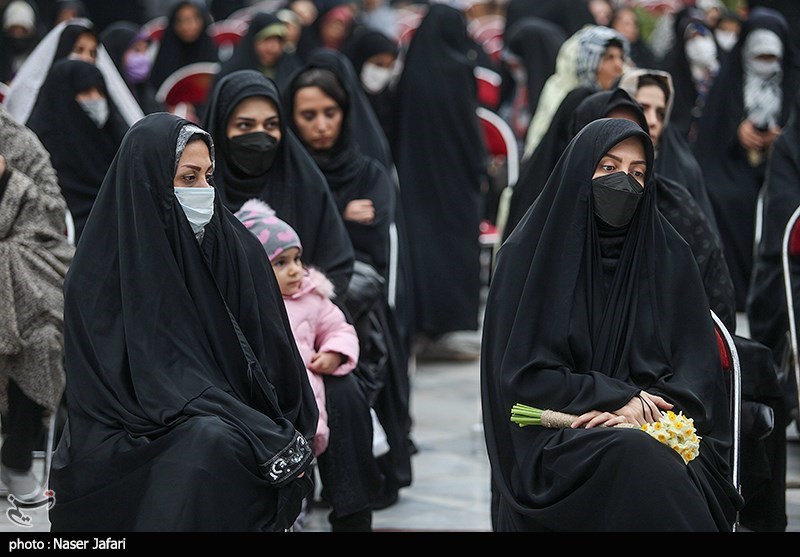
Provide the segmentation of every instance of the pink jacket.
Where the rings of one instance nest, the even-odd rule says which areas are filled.
[[[334,371],[331,375],[345,375],[354,369],[358,361],[360,349],[356,330],[346,319],[341,309],[330,300],[334,295],[333,285],[322,272],[312,268],[303,280],[300,290],[292,296],[283,296],[294,337],[303,360],[307,367],[316,352],[335,352],[343,355],[348,359]],[[314,392],[319,410],[319,418],[317,430],[312,445],[313,452],[316,457],[326,450],[329,438],[324,383],[322,376],[307,368],[308,376]]]

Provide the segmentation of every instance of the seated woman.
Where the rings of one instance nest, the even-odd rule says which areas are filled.
[[[239,70],[228,75],[216,85],[210,97],[204,121],[221,154],[217,161],[216,182],[220,196],[228,209],[235,212],[249,199],[258,198],[271,206],[279,217],[295,229],[303,242],[305,261],[323,271],[343,298],[352,274],[354,255],[351,241],[324,176],[288,126],[289,117],[283,111],[279,92],[274,82],[256,70]]]
[[[55,453],[50,484],[58,500],[49,515],[53,531],[281,531],[291,526],[312,486],[308,471],[318,411],[269,260],[257,239],[223,206],[210,182],[215,163],[210,135],[189,122],[164,112],[146,116],[129,130],[103,184],[64,284],[64,310],[67,423]]]
[[[109,97],[107,88],[101,72],[95,65],[81,60],[63,59],[54,64],[42,88],[27,125],[38,135],[49,154],[58,177],[58,182],[74,223],[75,231],[75,243],[79,240],[101,184],[128,128],[117,107]]]
[[[2,101],[8,111],[17,122],[26,125],[39,95],[39,91],[54,64],[58,61],[66,58],[77,59],[96,65],[102,74],[108,91],[108,95],[117,107],[126,123],[131,125],[143,116],[142,109],[132,94],[108,52],[100,41],[93,23],[86,19],[72,19],[58,24],[40,41],[20,68]]]
[[[411,484],[409,395],[410,387],[408,372],[409,349],[405,334],[413,323],[403,312],[410,306],[407,243],[388,145],[349,59],[343,54],[331,49],[320,49],[311,54],[304,68],[294,76],[285,97],[286,112],[292,116],[291,126],[325,175],[353,243],[359,271],[367,264],[379,273],[384,283],[372,298],[360,294],[354,284],[365,284],[360,280],[352,280],[348,299],[348,308],[359,331],[362,355],[358,370],[362,377],[371,377],[371,398],[376,412],[389,438],[390,452],[379,460],[385,475],[385,494],[378,506],[386,506],[396,501],[400,489]]]
[[[700,275],[690,248],[657,210],[653,179],[653,148],[648,134],[638,125],[623,119],[601,119],[590,123],[571,141],[540,196],[500,249],[486,307],[481,364],[482,408],[494,492],[493,527],[499,531],[730,531],[743,501],[732,483],[730,461],[731,431],[725,380],[720,362],[713,321]],[[677,453],[637,428],[613,428],[618,424],[640,425],[658,420],[665,409],[691,417],[701,439],[699,455],[687,464]],[[520,427],[510,420],[511,408],[516,402],[577,415],[567,428]]]
[[[204,3],[187,0],[183,0],[173,4],[168,16],[168,20],[162,36],[156,45],[157,49],[149,78],[149,80],[156,92],[166,79],[176,71],[190,64],[201,62],[219,62],[219,55],[218,48],[207,31],[212,22],[210,14]]]
[[[0,106],[0,274],[0,366],[3,378],[0,382],[0,407],[4,438],[0,452],[0,480],[16,499],[24,502],[41,501],[41,484],[35,473],[33,454],[40,446],[45,421],[58,411],[64,388],[63,351],[63,281],[74,251],[64,234],[66,202],[61,194],[47,151],[32,131],[18,123]]]
[[[302,64],[296,54],[285,50],[286,37],[288,33],[287,26],[274,13],[260,12],[254,14],[249,23],[247,33],[237,43],[230,58],[222,63],[220,71],[215,77],[215,83],[234,71],[247,69],[259,71],[274,81],[280,89],[284,87],[290,77]]]
[[[326,178],[350,236],[357,258],[375,268],[382,276],[387,277],[389,262],[389,228],[395,212],[396,194],[389,170],[375,159],[364,154],[352,137],[355,133],[350,118],[350,98],[341,78],[330,65],[311,64],[300,71],[291,81],[284,99],[291,128],[299,138]]]

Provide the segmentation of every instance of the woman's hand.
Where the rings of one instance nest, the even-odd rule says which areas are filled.
[[[754,151],[764,151],[768,149],[781,133],[781,128],[777,126],[773,126],[766,130],[760,130],[753,125],[749,120],[744,120],[739,126],[737,133],[739,141],[744,149]]]
[[[661,419],[661,410],[667,410],[672,409],[673,405],[657,395],[653,395],[642,390],[637,396],[633,398],[622,407],[614,412],[615,415],[626,417],[626,422],[641,426],[647,423],[652,423]]]
[[[349,202],[346,207],[343,216],[345,220],[354,221],[363,224],[370,224],[374,221],[375,215],[375,209],[371,199],[356,199]]]
[[[587,428],[600,427],[612,427],[626,422],[626,418],[610,412],[602,412],[597,410],[593,410],[579,416],[571,425],[571,428],[579,428],[583,427]]]
[[[571,424],[571,428],[612,427],[625,422],[639,426],[657,421],[661,418],[660,410],[669,410],[674,406],[659,396],[642,391],[619,409],[613,412],[605,412],[594,410],[581,415]]]

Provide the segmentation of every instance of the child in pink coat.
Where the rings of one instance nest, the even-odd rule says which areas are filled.
[[[330,433],[328,428],[325,389],[322,375],[344,375],[350,373],[356,366],[359,356],[359,343],[356,331],[352,324],[348,323],[341,309],[333,303],[334,287],[321,271],[303,266],[301,258],[302,246],[298,235],[290,225],[278,218],[270,206],[254,198],[244,203],[236,215],[259,239],[267,252],[281,290],[293,333],[299,350],[307,369],[309,380],[314,391],[319,411],[318,427],[312,445],[314,456],[319,456],[327,449]]]
[[[382,489],[383,477],[373,452],[374,432],[370,406],[360,379],[353,371],[361,354],[357,333],[342,311],[331,299],[334,295],[333,285],[320,271],[302,266],[302,243],[294,229],[276,216],[270,206],[258,200],[249,200],[236,212],[236,216],[260,241],[268,256],[281,290],[294,337],[307,368],[309,380],[315,393],[319,412],[318,428],[312,443],[312,449],[317,461],[322,487],[321,496],[330,504],[331,510],[328,516],[332,531],[371,531],[373,502]],[[302,520],[294,526],[302,528]]]

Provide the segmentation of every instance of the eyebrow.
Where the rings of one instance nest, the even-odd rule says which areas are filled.
[[[189,163],[184,163],[184,164],[180,166],[184,167],[188,167],[188,168],[198,172],[202,170],[203,169],[199,166]],[[210,166],[209,164],[209,169],[213,169],[213,162]]]
[[[622,158],[615,155],[611,153],[605,153],[607,154],[603,157],[608,157],[613,159],[618,162],[622,163]],[[639,164],[646,165],[646,160],[635,160],[630,162],[632,163],[630,164]]]

